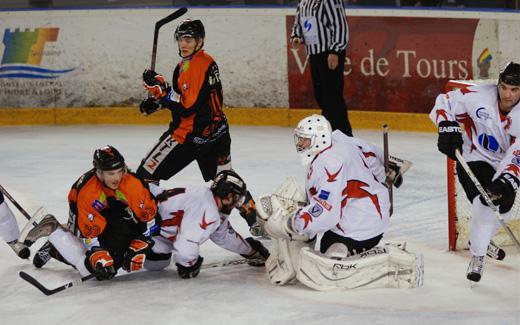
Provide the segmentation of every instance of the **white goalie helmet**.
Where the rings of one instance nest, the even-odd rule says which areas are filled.
[[[301,161],[303,165],[309,164],[316,155],[324,149],[331,145],[332,128],[328,120],[323,115],[314,114],[301,120],[298,124],[294,131],[294,140],[297,152],[300,156]]]

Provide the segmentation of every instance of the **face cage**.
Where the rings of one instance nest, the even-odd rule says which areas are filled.
[[[300,153],[306,152],[314,146],[316,136],[314,135],[310,135],[306,133],[301,131],[300,129],[295,129],[294,132],[294,142],[296,149],[297,152]],[[300,145],[303,144],[304,146]]]

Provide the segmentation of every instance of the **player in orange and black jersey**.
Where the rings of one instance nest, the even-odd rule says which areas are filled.
[[[73,185],[68,196],[70,210],[69,215],[68,230],[74,233],[82,242],[86,249],[84,265],[89,272],[94,274],[99,279],[111,279],[120,267],[128,271],[134,271],[140,269],[144,262],[145,255],[150,249],[153,244],[151,237],[153,231],[159,228],[156,203],[149,190],[148,185],[127,169],[124,159],[120,153],[112,146],[106,146],[95,151],[93,162],[94,168],[82,175]],[[74,256],[73,260],[80,260],[77,252],[63,252],[69,248],[55,248],[54,242],[50,239],[35,256],[33,263],[38,267],[42,266],[49,260],[51,256],[75,266],[81,273],[82,265],[79,267],[71,260],[62,256]],[[55,221],[54,217],[46,219],[41,224],[47,223],[51,224]],[[70,236],[62,235],[70,243]],[[37,232],[45,226],[36,226]],[[38,233],[32,237],[38,237]]]
[[[177,28],[175,34],[181,60],[174,70],[172,86],[167,83],[164,77],[151,70],[145,70],[143,77],[145,87],[152,96],[142,101],[140,108],[141,114],[148,115],[160,109],[170,109],[173,118],[168,129],[142,161],[136,174],[146,181],[157,183],[161,180],[167,180],[179,172],[196,159],[205,181],[211,181],[219,171],[232,169],[230,150],[231,141],[227,119],[222,109],[223,101],[222,86],[218,66],[212,57],[203,50],[205,31],[201,20],[184,20]],[[261,229],[256,220],[256,207],[251,195],[248,191],[246,198],[246,202],[238,211],[247,222],[253,235],[261,235]]]

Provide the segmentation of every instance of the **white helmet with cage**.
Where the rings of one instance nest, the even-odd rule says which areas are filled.
[[[297,152],[300,156],[301,161],[303,165],[309,164],[318,153],[331,145],[332,129],[330,123],[323,115],[314,114],[301,120],[294,131],[294,140]]]

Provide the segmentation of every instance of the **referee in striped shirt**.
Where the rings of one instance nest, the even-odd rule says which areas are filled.
[[[343,0],[301,0],[298,5],[294,24],[291,35],[291,42],[294,49],[301,43],[303,43],[310,60],[311,76],[315,98],[324,115],[331,124],[333,130],[338,129],[347,135],[352,136],[352,129],[348,119],[347,106],[343,96],[344,82],[343,75],[345,59],[345,51],[348,41],[348,29]]]

